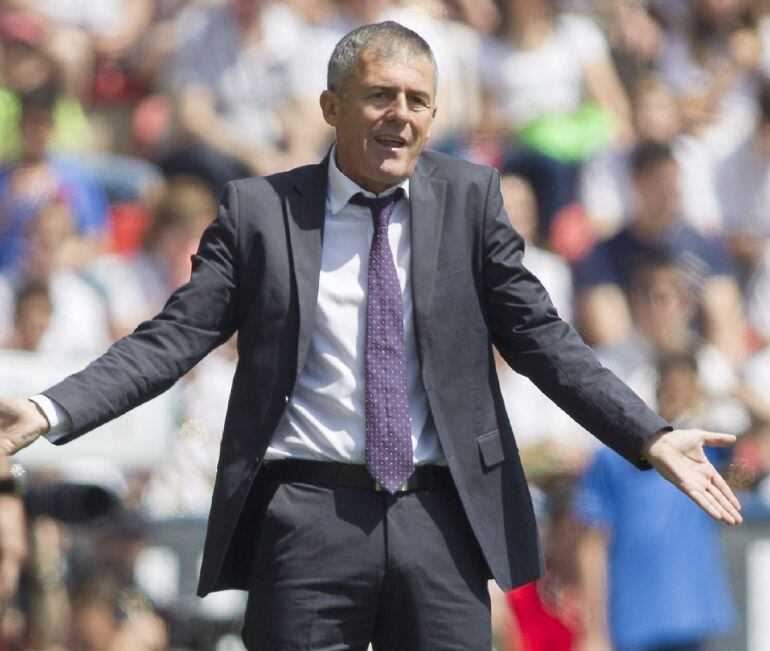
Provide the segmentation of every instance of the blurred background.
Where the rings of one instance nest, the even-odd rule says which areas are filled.
[[[332,141],[317,104],[332,47],[347,31],[361,24],[392,18],[423,35],[434,50],[439,70],[438,113],[429,146],[500,170],[506,211],[527,243],[525,263],[542,279],[562,317],[572,323],[611,369],[671,422],[738,434],[738,445],[712,455],[744,502],[745,525],[729,530],[712,525],[692,504],[652,473],[641,473],[604,448],[546,400],[530,382],[499,366],[499,377],[541,521],[548,576],[507,595],[491,586],[497,651],[770,650],[770,62],[770,1],[753,0],[0,0],[0,395],[32,395],[83,364],[160,309],[170,292],[189,277],[190,257],[227,181],[320,161]],[[27,555],[18,592],[0,619],[0,651],[238,650],[243,594],[222,592],[199,601],[194,593],[227,396],[236,361],[234,341],[210,355],[169,393],[85,438],[59,449],[41,441],[17,456],[13,472],[26,487]]]

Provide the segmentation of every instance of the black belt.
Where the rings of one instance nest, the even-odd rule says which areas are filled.
[[[385,490],[369,473],[366,467],[362,465],[308,460],[278,460],[265,462],[261,472],[265,479],[274,481],[307,483],[332,488],[339,487],[381,491]],[[453,484],[448,468],[434,465],[418,465],[411,476],[395,492],[442,490],[451,489]]]

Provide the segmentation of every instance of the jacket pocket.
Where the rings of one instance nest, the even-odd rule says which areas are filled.
[[[482,461],[485,468],[490,468],[499,464],[512,455],[514,444],[511,440],[507,445],[499,430],[494,430],[479,436],[476,440],[479,448]]]

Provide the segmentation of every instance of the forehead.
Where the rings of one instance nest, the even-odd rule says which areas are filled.
[[[386,54],[380,53],[373,49],[363,51],[360,56],[354,73],[351,77],[351,81],[365,87],[378,86],[393,86],[409,90],[423,92],[433,96],[436,85],[436,77],[432,61],[428,56],[404,47]]]

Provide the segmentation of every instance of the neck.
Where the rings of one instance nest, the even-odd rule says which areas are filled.
[[[668,220],[663,226],[657,217],[647,219],[645,216],[638,216],[631,224],[629,228],[633,235],[642,240],[652,242],[660,241],[669,231],[675,220]]]
[[[550,10],[543,4],[535,2],[518,2],[510,11],[506,27],[506,36],[522,49],[535,49],[546,39],[553,29],[553,17]]]
[[[340,173],[364,190],[371,192],[378,195],[402,183],[404,179],[394,181],[390,183],[380,182],[370,179],[359,177],[353,173],[349,173],[344,164],[340,164],[338,148],[335,146],[333,155],[334,157],[334,163]]]

